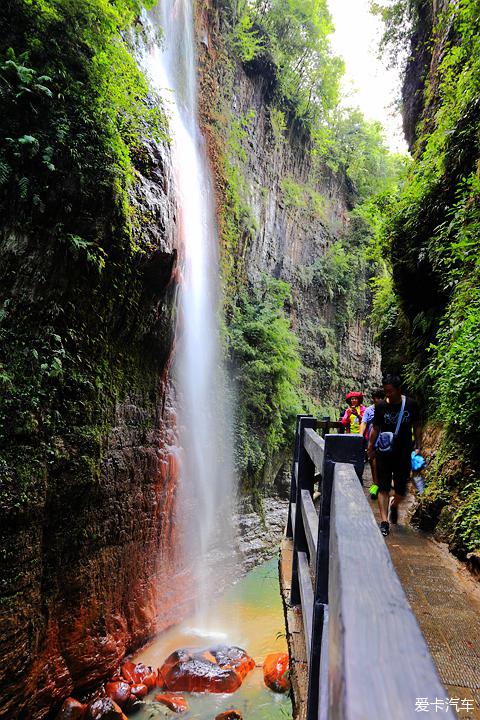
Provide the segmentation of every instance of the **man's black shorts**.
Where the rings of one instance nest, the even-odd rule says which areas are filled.
[[[382,453],[377,450],[376,455],[377,483],[380,492],[389,492],[391,488],[392,477],[395,491],[398,495],[405,496],[407,485],[410,475],[411,465],[410,452],[397,454],[398,453]]]

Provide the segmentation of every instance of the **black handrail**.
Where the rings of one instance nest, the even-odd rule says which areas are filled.
[[[364,458],[363,438],[355,434],[327,434],[322,438],[315,430],[320,427],[324,432],[331,424],[326,417],[319,423],[311,416],[298,416],[292,475],[287,537],[293,539],[291,605],[301,605],[309,674],[307,720],[374,720],[416,718],[417,698],[445,698],[446,694],[425,642],[394,569],[388,550],[378,528],[361,486]],[[315,480],[319,473],[319,513],[315,510],[313,495]],[[454,718],[454,712],[445,712],[446,717]]]

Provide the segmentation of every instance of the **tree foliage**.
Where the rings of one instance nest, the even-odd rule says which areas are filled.
[[[339,82],[343,68],[343,62],[332,54],[328,38],[333,28],[326,0],[225,0],[232,16],[234,45],[239,52],[242,61],[248,62],[260,56],[264,57],[274,69],[276,84],[276,94],[279,104],[306,126],[326,116],[332,107],[336,106],[339,96]]]

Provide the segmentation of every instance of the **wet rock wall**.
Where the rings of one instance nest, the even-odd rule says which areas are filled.
[[[2,665],[0,672],[0,718],[38,720],[51,716],[62,699],[75,690],[89,688],[111,673],[123,656],[139,646],[158,631],[179,620],[191,608],[187,588],[188,573],[183,572],[177,557],[178,539],[175,518],[175,494],[178,470],[174,392],[169,377],[173,341],[176,255],[174,240],[176,209],[168,145],[146,144],[132,198],[141,221],[136,232],[143,247],[149,247],[132,271],[131,292],[136,302],[126,307],[120,294],[112,299],[104,288],[82,302],[81,276],[70,275],[70,285],[78,284],[78,304],[73,303],[69,323],[80,328],[75,348],[85,367],[101,361],[115,367],[117,388],[102,387],[94,398],[78,393],[71,399],[77,428],[60,425],[56,436],[45,437],[49,447],[55,448],[29,479],[29,491],[22,494],[19,477],[3,472],[0,483],[2,492],[0,642]],[[4,228],[2,252],[5,291],[22,299],[30,282],[35,295],[34,279],[13,273],[14,259],[9,254],[7,232]],[[27,241],[25,255],[14,258],[26,267],[40,267],[46,262]],[[95,357],[87,337],[94,332],[101,333],[108,356]],[[114,310],[107,322],[100,316],[104,307],[113,304]],[[17,453],[34,453],[17,437]],[[94,453],[81,439],[95,437]],[[118,325],[134,327],[123,337]]]

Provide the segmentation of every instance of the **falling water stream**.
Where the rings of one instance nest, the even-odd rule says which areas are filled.
[[[213,632],[210,609],[214,589],[228,584],[227,574],[235,575],[233,551],[232,508],[234,487],[219,337],[219,273],[218,240],[212,184],[203,137],[199,129],[197,107],[197,74],[192,0],[164,0],[149,15],[149,22],[163,33],[162,42],[151,45],[146,59],[147,69],[153,84],[162,97],[169,117],[169,130],[172,140],[172,159],[175,170],[177,201],[177,240],[180,274],[175,359],[175,384],[178,398],[179,440],[182,450],[180,479],[177,502],[177,522],[181,529],[185,562],[191,569],[197,602],[196,624],[200,634]]]
[[[254,570],[219,599],[219,588],[226,587],[237,574],[233,553],[234,542],[232,524],[234,484],[219,337],[219,274],[218,241],[212,185],[203,138],[198,125],[196,61],[192,0],[161,0],[160,5],[143,18],[153,32],[161,28],[164,39],[150,44],[143,60],[154,88],[160,93],[167,110],[177,197],[177,242],[180,272],[175,358],[175,380],[179,417],[179,443],[182,449],[176,521],[182,529],[184,562],[190,567],[198,601],[195,614],[191,618],[159,636],[152,644],[137,655],[136,659],[158,668],[172,651],[181,647],[205,647],[217,644],[241,645],[260,665],[247,676],[242,686],[233,696],[221,694],[188,694],[189,717],[210,720],[219,712],[234,706],[247,717],[268,720],[292,716],[288,697],[275,695],[264,686],[261,664],[266,654],[286,650],[285,637],[277,637],[283,631],[283,617],[279,593],[276,561]],[[155,701],[153,692],[138,717],[143,720],[172,714]]]

